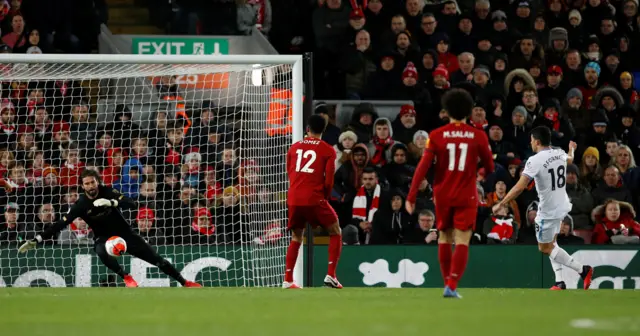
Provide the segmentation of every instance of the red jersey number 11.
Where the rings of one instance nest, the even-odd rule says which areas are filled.
[[[314,173],[314,169],[310,166],[315,162],[317,155],[314,150],[307,150],[303,152],[302,148],[296,151],[297,158],[295,172],[309,173]],[[302,167],[302,163],[303,159],[308,160]]]
[[[459,143],[458,146],[460,152],[459,155],[457,169],[459,171],[464,171],[465,167],[467,154],[468,150],[468,143]],[[456,153],[456,143],[448,143],[446,147],[449,153],[449,158],[448,171],[454,171],[455,167],[455,161],[457,156]]]

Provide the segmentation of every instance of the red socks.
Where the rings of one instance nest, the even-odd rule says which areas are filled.
[[[466,267],[468,258],[469,245],[456,245],[454,250],[451,268],[450,276],[447,284],[451,290],[456,290],[459,280],[461,279]]]
[[[448,283],[451,266],[452,254],[452,244],[438,244],[438,255],[441,272],[445,285]]]
[[[328,249],[328,270],[327,275],[336,278],[336,270],[339,258],[341,253],[342,243],[342,235],[331,235],[330,237]]]
[[[284,281],[287,282],[293,282],[293,273],[299,252],[300,247],[302,243],[291,240],[290,244],[287,250],[286,257],[286,265]]]

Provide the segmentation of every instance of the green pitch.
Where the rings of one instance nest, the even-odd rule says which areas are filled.
[[[435,335],[439,336],[472,335],[506,335],[515,336],[536,335],[638,335],[640,331],[640,291],[619,291],[607,290],[550,292],[545,290],[505,289],[460,289],[465,299],[459,300],[442,299],[440,289],[346,288],[342,290],[319,288],[298,290],[215,288],[194,289],[178,288],[147,289],[103,288],[80,289],[72,288],[5,288],[0,291],[0,335],[92,336],[96,335],[119,336],[262,335],[320,335],[324,336],[347,335]]]

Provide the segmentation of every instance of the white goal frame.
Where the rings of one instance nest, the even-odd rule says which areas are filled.
[[[303,107],[304,84],[303,79],[303,55],[146,55],[124,54],[0,54],[0,63],[27,64],[46,64],[50,63],[65,64],[185,64],[192,65],[205,64],[210,65],[214,64],[225,65],[250,65],[256,67],[260,65],[292,65],[292,71],[291,103],[292,109],[292,143],[302,140],[304,136]],[[294,282],[302,287],[304,283],[303,279],[304,271],[303,255],[304,249],[301,245],[294,273]],[[282,271],[284,275],[285,260],[282,260]],[[37,79],[37,72],[33,77]]]

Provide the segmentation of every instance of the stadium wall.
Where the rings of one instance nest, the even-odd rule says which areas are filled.
[[[438,264],[436,246],[344,246],[338,269],[340,280],[345,287],[443,287]],[[76,287],[107,286],[111,279],[107,278],[108,270],[102,265],[89,247],[76,248],[43,248],[34,251],[35,255],[30,258],[19,258],[15,249],[0,248],[0,259],[7,262],[0,267],[0,287],[24,287],[31,286]],[[553,285],[554,276],[547,257],[540,254],[534,246],[472,246],[468,268],[461,282],[460,287],[519,288],[546,288]],[[242,286],[242,263],[241,254],[221,253],[223,249],[233,249],[233,246],[158,246],[158,252],[173,262],[187,279],[196,279],[206,286]],[[640,249],[623,246],[587,246],[569,246],[566,250],[578,260],[597,267],[591,288],[640,289]],[[138,281],[141,286],[156,287],[178,286],[175,282],[159,272],[155,267],[136,258],[125,256],[121,259],[123,265]],[[326,270],[327,246],[316,246],[314,252],[314,283],[321,284]],[[568,288],[580,287],[578,275],[568,269],[564,275]],[[238,256],[237,260],[222,259],[216,255]],[[280,273],[261,276],[281,277]]]

